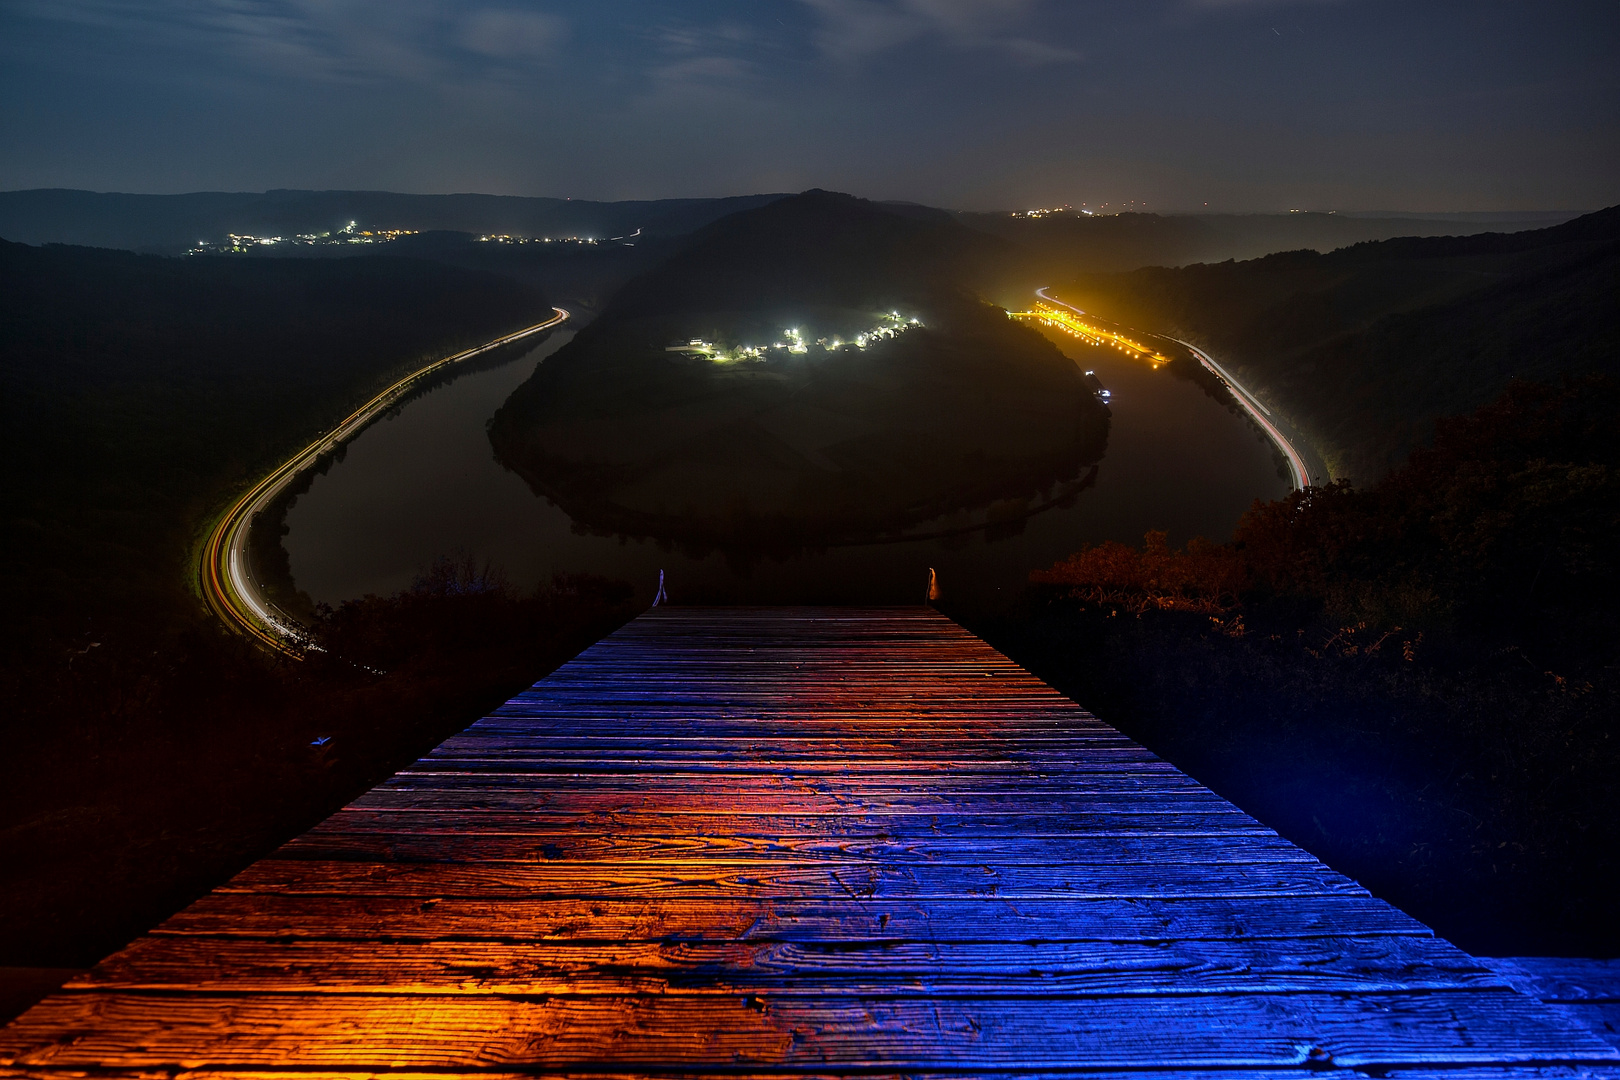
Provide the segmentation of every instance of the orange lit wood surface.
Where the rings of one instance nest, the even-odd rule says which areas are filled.
[[[524,1075],[1063,1075],[1502,1077],[1620,1075],[1620,1054],[1069,702],[945,618],[922,609],[661,609],[640,618],[275,854],[253,866],[0,1031],[0,1075],[237,1077]]]

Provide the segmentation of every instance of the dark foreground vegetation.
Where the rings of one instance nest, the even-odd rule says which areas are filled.
[[[1079,276],[1063,291],[1064,297],[1098,314],[1145,330],[1173,334],[1206,347],[1305,431],[1334,472],[1364,486],[1375,482],[1429,436],[1435,417],[1467,412],[1498,396],[1512,379],[1555,380],[1561,372],[1615,371],[1620,352],[1620,206],[1545,229],[1464,237],[1404,238],[1356,245],[1332,252],[1292,251],[1248,261]]]
[[[1141,550],[1116,543],[1089,548],[1034,578],[1021,611],[967,621],[1022,663],[1285,834],[1470,950],[1483,954],[1620,955],[1612,889],[1620,873],[1620,435],[1620,383],[1595,375],[1557,386],[1521,384],[1469,417],[1441,422],[1435,441],[1376,487],[1360,491],[1342,483],[1253,508],[1229,545],[1199,541],[1175,551],[1153,534]]]
[[[443,563],[400,598],[363,600],[325,614],[315,628],[330,650],[303,662],[274,662],[220,629],[188,590],[189,554],[234,493],[399,375],[432,358],[538,321],[550,312],[543,294],[512,279],[411,260],[271,261],[177,260],[103,251],[0,244],[0,435],[5,456],[0,687],[6,753],[0,775],[0,965],[83,967],[393,771],[622,620],[625,591],[599,581],[573,580],[521,595],[477,567]]]

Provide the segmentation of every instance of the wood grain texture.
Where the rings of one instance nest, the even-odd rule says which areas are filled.
[[[859,943],[875,940],[945,942],[1093,941],[1119,942],[1276,940],[1359,935],[1430,937],[1428,929],[1387,904],[1367,905],[1360,896],[1049,899],[1034,903],[1005,898],[956,897],[918,902],[889,901],[879,905],[862,898],[809,899],[735,897],[612,899],[573,897],[492,899],[488,898],[290,895],[214,892],[162,923],[153,934],[294,939],[417,941],[443,939],[523,942],[687,940]]]
[[[887,866],[940,865],[1050,867],[1057,861],[1065,865],[1204,864],[1213,856],[1228,865],[1287,863],[1314,865],[1310,856],[1280,837],[1239,833],[1054,835],[1049,833],[945,836],[897,833],[863,837],[825,837],[812,834],[753,834],[741,831],[725,837],[557,830],[538,833],[484,833],[458,836],[456,860],[470,862],[634,863],[640,865],[712,865],[715,861],[862,865],[878,863]],[[423,862],[444,859],[443,834],[408,832],[340,832],[325,830],[304,835],[280,849],[278,859]]]
[[[311,995],[137,994],[113,990],[54,994],[0,1033],[6,1064],[133,1067],[180,1065],[286,1066],[290,1056],[316,1067],[479,1069],[520,1067],[579,1068],[606,1062],[658,1070],[697,1061],[782,1069],[887,1067],[948,1068],[1300,1066],[1312,1059],[1347,1067],[1405,1061],[1413,1063],[1535,1061],[1581,1034],[1544,1010],[1529,1011],[1514,991],[1071,998],[1056,996],[909,999],[825,996],[816,999],[672,994],[623,996]],[[1611,1048],[1598,1047],[1592,1058],[1613,1057]]]
[[[1519,988],[1519,980],[1467,956],[1104,724],[938,614],[922,609],[661,609],[636,620],[0,1030],[0,1077],[401,1078],[454,1076],[1171,1076],[1295,1078],[1333,1073],[1418,1078],[1573,1077],[1620,1071],[1620,1051]]]
[[[1178,1068],[1171,1071],[1066,1070],[1047,1068],[1011,1072],[991,1069],[952,1072],[865,1070],[858,1074],[867,1080],[961,1080],[965,1076],[983,1080],[1141,1080],[1145,1076],[1173,1075],[1180,1080],[1319,1080],[1340,1074],[1352,1080],[1374,1075],[1387,1080],[1614,1080],[1618,1071],[1603,1065],[1509,1065],[1418,1067],[1399,1066],[1344,1073],[1318,1067],[1284,1068]],[[0,1067],[0,1080],[104,1080],[111,1075],[138,1080],[441,1080],[448,1075],[472,1075],[484,1080],[627,1080],[649,1076],[678,1076],[690,1080],[778,1080],[786,1074],[798,1080],[832,1080],[849,1074],[816,1069],[785,1073],[748,1069],[724,1072],[705,1072],[686,1069],[636,1072],[581,1070],[468,1071],[354,1070],[339,1068],[290,1069],[266,1068],[242,1069],[102,1069]]]
[[[177,936],[146,938],[69,984],[72,988],[349,993],[585,994],[660,993],[887,996],[1026,995],[1033,989],[1073,996],[1320,991],[1349,992],[1400,989],[1509,988],[1494,972],[1433,938],[1311,938],[1282,941],[1064,942],[1036,941],[964,942],[869,939],[853,942],[755,940],[626,940],[571,942],[382,942],[216,939]]]

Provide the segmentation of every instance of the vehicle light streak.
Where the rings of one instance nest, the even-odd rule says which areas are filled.
[[[199,589],[210,610],[235,632],[246,634],[265,646],[295,658],[317,647],[297,621],[279,610],[261,594],[250,573],[247,544],[254,518],[298,476],[325,454],[356,435],[378,415],[395,404],[418,383],[445,368],[561,324],[571,316],[565,309],[555,308],[553,318],[426,365],[401,379],[368,401],[337,426],[286,461],[238,498],[216,523],[203,546],[197,570]]]
[[[1302,455],[1270,419],[1270,410],[1245,388],[1223,367],[1200,348],[1180,339],[1166,338],[1184,347],[1231,391],[1235,400],[1265,432],[1285,457],[1290,471],[1290,480],[1295,489],[1302,490],[1310,486],[1309,472]],[[1089,326],[1077,317],[1087,314],[1082,310],[1050,296],[1046,288],[1038,289],[1036,295],[1046,302],[1041,312],[1018,314],[1042,318],[1052,305],[1066,309],[1061,315],[1081,326]],[[1117,340],[1123,342],[1129,340],[1114,335]],[[1140,346],[1130,343],[1134,348],[1145,352]],[[1078,336],[1086,336],[1071,329]]]
[[[1205,368],[1215,374],[1232,392],[1237,401],[1262,428],[1282,452],[1288,462],[1293,486],[1299,491],[1310,486],[1308,471],[1302,457],[1290,442],[1269,419],[1270,411],[1211,357],[1199,348],[1179,339],[1171,339],[1187,348]]]

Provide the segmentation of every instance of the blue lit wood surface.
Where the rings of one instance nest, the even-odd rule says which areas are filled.
[[[0,1075],[398,1076],[497,1075],[1125,1075],[1454,1077],[1615,1075],[1620,1053],[1109,728],[940,615],[921,609],[662,609],[642,617],[275,854],[261,861],[0,1031]]]

